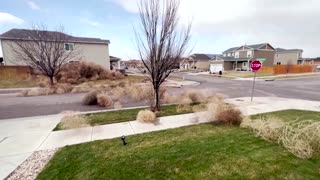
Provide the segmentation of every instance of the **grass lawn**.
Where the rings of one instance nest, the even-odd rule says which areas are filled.
[[[278,111],[270,113],[259,114],[257,115],[251,116],[252,119],[256,119],[262,116],[272,116],[277,117],[283,120],[288,122],[291,121],[300,120],[298,121],[309,120],[320,121],[320,112],[309,111],[299,110],[285,110],[283,111]]]
[[[135,120],[137,115],[140,110],[147,109],[145,108],[138,108],[136,109],[120,110],[116,111],[104,112],[88,114],[85,115],[88,119],[91,126],[95,126],[100,125],[115,123],[131,121]],[[176,110],[177,105],[170,105],[166,106],[162,106],[161,112],[157,112],[157,117],[161,117],[166,116],[183,114],[190,113],[192,113],[192,109],[188,109],[184,111],[178,112]],[[54,131],[61,130],[63,130],[61,125],[60,123],[55,127]],[[201,105],[193,105],[196,106],[203,106]]]
[[[249,130],[237,127],[215,126],[208,124],[201,124],[192,126],[155,132],[130,136],[126,137],[128,142],[127,146],[123,146],[120,138],[96,141],[82,144],[64,147],[57,152],[37,178],[40,179],[72,179],[319,179],[320,175],[320,157],[308,160],[297,158],[280,146],[274,143],[270,143],[254,136]],[[307,111],[302,111],[290,110],[268,114],[289,120],[295,117],[302,119],[309,118],[314,119],[319,118],[320,113],[311,113]]]
[[[222,73],[224,74],[222,75],[234,77],[245,78],[254,77],[254,73],[253,72],[243,71],[226,71]],[[268,73],[261,72],[257,72],[256,76],[258,77],[267,76],[272,76],[272,74]]]

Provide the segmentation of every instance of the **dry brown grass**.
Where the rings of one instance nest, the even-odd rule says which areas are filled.
[[[252,129],[255,134],[260,137],[264,139],[269,141],[276,142],[282,145],[290,152],[296,156],[300,158],[311,158],[320,154],[320,122],[310,121],[312,120],[300,121],[296,121],[287,123],[277,118],[271,117],[262,118],[253,120],[249,119],[245,119],[240,126],[247,128]]]
[[[121,103],[117,101],[117,102],[114,103],[114,109],[121,109],[122,108],[122,104]]]
[[[61,125],[63,129],[72,129],[76,128],[89,127],[90,125],[88,120],[84,115],[70,114],[64,116],[61,121]]]
[[[97,98],[98,105],[105,107],[111,107],[113,104],[113,102],[111,98],[106,94],[99,94],[98,93]]]
[[[137,120],[141,122],[150,123],[154,123],[156,121],[156,117],[155,113],[149,110],[143,110],[139,111],[139,112],[137,116]]]
[[[87,105],[97,105],[98,101],[97,100],[97,96],[99,93],[100,92],[95,90],[93,91],[88,92],[85,96],[84,96],[82,100],[82,104]]]
[[[104,79],[116,80],[124,78],[123,74],[119,72],[111,71],[105,69],[101,66],[97,64],[91,62],[87,62],[83,61],[84,62],[76,63],[72,63],[68,64],[63,68],[62,72],[57,75],[56,78],[57,81],[62,83],[79,84],[88,81],[92,81]]]

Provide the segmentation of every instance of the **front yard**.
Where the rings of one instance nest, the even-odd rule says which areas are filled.
[[[128,144],[123,146],[120,138],[108,140],[103,140],[65,147],[59,150],[41,173],[39,174],[38,179],[213,179],[319,179],[320,175],[320,157],[316,157],[308,160],[298,158],[293,155],[284,148],[275,143],[271,143],[255,136],[250,130],[237,127],[225,126],[215,126],[211,124],[201,124],[192,126],[130,136],[127,137]],[[320,120],[320,112],[315,112],[292,110],[284,111],[266,114],[283,119],[285,121],[298,120]],[[257,118],[262,115],[256,115],[251,118]]]

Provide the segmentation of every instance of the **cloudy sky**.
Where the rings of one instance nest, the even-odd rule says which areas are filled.
[[[192,53],[219,53],[231,47],[247,44],[252,44],[268,42],[274,47],[289,48],[300,48],[304,50],[304,57],[320,57],[320,0],[314,0],[201,0],[181,0],[180,8],[179,12],[182,24],[192,21],[192,40],[190,45],[193,49]],[[49,0],[1,0],[0,5],[0,34],[12,28],[30,28],[31,24],[45,23],[51,29],[63,24],[67,33],[75,36],[96,37],[111,40],[110,54],[125,59],[137,58],[137,56],[134,39],[133,26],[136,26],[138,22],[138,12],[135,0],[79,0],[75,1]]]

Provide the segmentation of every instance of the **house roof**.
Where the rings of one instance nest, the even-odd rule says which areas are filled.
[[[109,40],[105,40],[98,38],[79,37],[69,35],[61,32],[53,31],[39,31],[36,33],[43,35],[45,35],[53,37],[57,35],[61,35],[66,36],[64,37],[68,39],[68,41],[73,42],[92,43],[105,44],[109,44],[110,42]],[[30,35],[35,33],[36,31],[37,30],[19,29],[12,29],[0,35],[0,39],[22,39],[26,40],[30,39]]]
[[[110,61],[113,62],[115,62],[120,60],[122,59],[114,56],[108,56],[110,57]]]
[[[229,61],[233,62],[240,61],[247,61],[253,59],[251,58],[241,58],[227,57],[219,57],[225,61]]]
[[[259,44],[247,45],[243,45],[246,47],[252,48],[254,50],[258,49],[266,45],[270,45],[272,47],[269,43],[261,43]],[[224,51],[223,53],[229,53],[233,52],[242,47],[244,47],[242,46],[238,46],[240,47],[236,47],[230,48]]]
[[[288,49],[280,48],[276,48],[276,52],[291,52],[304,51],[301,49]]]
[[[191,54],[193,55],[189,56],[195,60],[200,61],[204,61],[214,59],[218,56],[218,57],[222,55],[218,54],[207,54],[201,53],[197,53],[195,54]]]
[[[224,51],[223,53],[228,53],[233,52],[240,47],[233,47],[231,48],[230,48]]]

